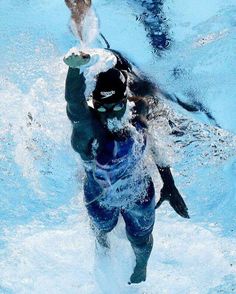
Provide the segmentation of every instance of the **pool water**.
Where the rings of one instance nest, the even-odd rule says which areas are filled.
[[[158,119],[152,128],[161,150],[170,154],[176,184],[188,204],[191,220],[181,219],[165,202],[157,212],[154,233],[155,243],[149,264],[147,282],[129,287],[127,283],[134,264],[134,256],[126,238],[122,219],[110,235],[111,251],[108,256],[96,252],[93,235],[89,226],[89,221],[83,202],[83,168],[79,157],[70,146],[71,127],[65,113],[64,86],[67,69],[62,60],[64,54],[73,46],[79,45],[68,29],[69,13],[63,1],[0,1],[0,52],[1,56],[0,67],[0,224],[0,293],[156,293],[176,294],[181,293],[236,293],[236,272],[235,205],[236,187],[235,181],[236,169],[236,115],[235,95],[236,91],[234,54],[236,42],[235,16],[236,4],[231,0],[224,3],[218,0],[201,1],[191,0],[164,1],[161,7],[170,40],[170,46],[164,50],[155,47],[150,32],[156,32],[155,14],[146,7],[156,1],[119,1],[93,0],[94,8],[99,21],[100,30],[113,48],[121,51],[156,82],[163,91],[187,103],[201,105],[199,111],[188,112],[176,103],[165,99],[160,103],[180,136],[168,136],[167,120]],[[142,21],[143,12],[148,12],[151,22]],[[153,170],[156,183],[158,188],[160,180]],[[209,112],[214,119],[209,119],[205,112]],[[101,39],[97,44],[103,46]]]

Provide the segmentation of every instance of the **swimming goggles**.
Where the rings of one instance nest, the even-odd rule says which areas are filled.
[[[123,100],[117,103],[101,104],[98,102],[96,102],[95,106],[97,111],[102,113],[115,111],[116,112],[121,110],[125,107],[126,103],[126,99],[123,99]]]

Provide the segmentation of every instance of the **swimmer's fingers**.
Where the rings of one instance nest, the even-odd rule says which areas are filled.
[[[74,68],[79,68],[83,65],[87,64],[90,60],[90,55],[82,52],[78,53],[80,54],[73,53],[70,55],[63,58],[63,60],[69,67]]]
[[[74,53],[70,54],[72,55],[63,58],[64,63],[68,65],[69,67],[76,68],[76,60],[78,55]]]
[[[87,6],[91,6],[91,0],[84,0],[84,2]]]
[[[181,217],[186,218],[190,218],[188,212],[188,208],[179,192],[175,186],[169,187],[165,186],[161,189],[161,195],[160,199],[157,203],[154,209],[159,208],[163,201],[168,201],[172,207]]]
[[[155,209],[159,208],[160,207],[162,203],[165,199],[160,198],[155,207]]]
[[[70,7],[70,9],[73,8],[73,1],[69,0],[65,0],[65,2],[69,9]]]
[[[175,197],[170,197],[170,198],[169,202],[172,207],[181,217],[186,218],[190,218],[188,213],[188,209],[187,206],[184,201],[180,194],[179,193],[174,196]]]
[[[71,12],[75,12],[78,8],[79,10],[79,6],[81,2],[84,2],[85,5],[89,7],[91,6],[91,0],[79,0],[75,1],[71,0],[65,0],[65,2],[67,6],[71,11]]]

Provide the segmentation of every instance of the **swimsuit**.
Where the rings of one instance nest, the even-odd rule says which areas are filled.
[[[135,132],[131,135],[122,140],[115,140],[112,138],[108,138],[103,142],[104,146],[102,154],[97,154],[94,160],[85,162],[84,165],[87,176],[84,187],[85,202],[90,217],[94,225],[99,229],[107,232],[112,230],[115,226],[118,220],[119,213],[121,213],[125,221],[127,230],[130,235],[143,236],[150,233],[152,230],[154,222],[155,210],[154,187],[151,178],[148,174],[143,160],[146,144],[146,136],[141,132],[137,131],[141,128],[137,126]]]

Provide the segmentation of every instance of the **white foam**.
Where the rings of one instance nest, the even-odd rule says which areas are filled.
[[[42,294],[87,293],[168,294],[191,293],[200,294],[233,293],[236,282],[235,264],[236,260],[235,227],[235,143],[233,135],[226,131],[198,122],[202,118],[189,115],[172,105],[169,118],[174,119],[178,131],[186,131],[183,136],[176,137],[171,147],[179,149],[179,160],[173,170],[177,186],[189,206],[191,219],[187,221],[180,219],[166,202],[156,213],[157,218],[154,233],[154,248],[149,262],[147,281],[139,285],[126,285],[134,264],[134,256],[125,235],[124,226],[122,220],[110,235],[111,247],[110,258],[96,257],[94,251],[94,238],[89,229],[89,221],[83,204],[82,167],[70,145],[70,124],[65,114],[64,87],[66,67],[62,62],[60,48],[72,46],[66,27],[67,14],[63,12],[63,2],[53,1],[26,2],[4,2],[0,20],[5,32],[0,37],[7,39],[1,43],[0,48],[3,56],[1,69],[0,156],[0,210],[0,293],[33,293]],[[120,2],[95,0],[105,23],[106,35],[113,47],[125,49],[147,69],[152,70],[166,90],[184,95],[190,87],[196,93],[200,93],[223,126],[235,130],[234,91],[234,45],[233,30],[235,1],[209,1],[168,1],[166,5],[169,17],[173,23],[172,29],[177,40],[184,40],[155,61],[158,67],[150,59],[150,46],[144,44],[147,40],[142,24],[138,24],[130,7]],[[202,36],[207,36],[215,24],[220,32],[222,26],[229,27],[231,33],[194,50],[192,46]],[[173,79],[172,71],[176,65],[188,74],[179,79]],[[165,141],[161,123],[152,129],[154,135]],[[34,119],[29,126],[28,111]],[[26,15],[31,23],[30,28],[25,20]],[[36,190],[37,184],[42,195]]]
[[[126,110],[124,114],[121,119],[114,118],[110,119],[107,120],[107,125],[109,130],[113,132],[115,132],[124,129],[128,127],[132,127],[131,123],[130,122],[132,118],[132,108],[134,107],[134,103],[129,101],[127,101],[126,108]]]

